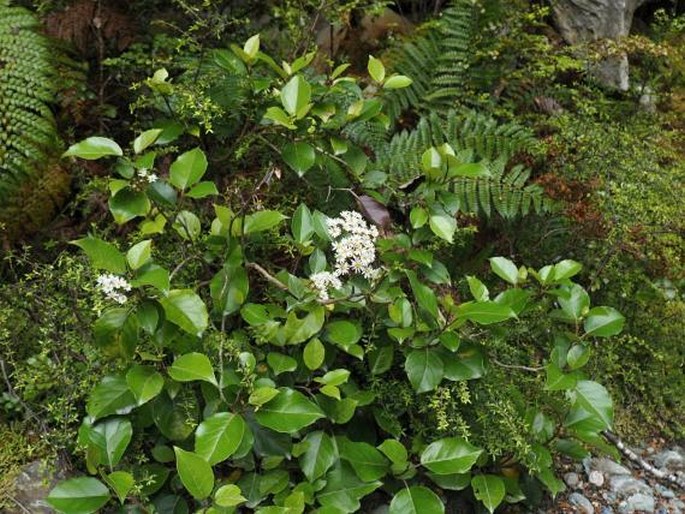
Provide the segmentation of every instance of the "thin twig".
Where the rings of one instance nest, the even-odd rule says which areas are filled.
[[[288,286],[283,283],[275,277],[271,275],[268,271],[258,264],[251,262],[246,263],[246,267],[253,269],[262,275],[266,280],[280,289],[284,291],[288,291]]]
[[[13,496],[8,494],[7,497],[11,500],[24,512],[28,514],[31,514],[31,512],[20,502],[14,497]]]
[[[514,369],[532,372],[539,372],[544,370],[544,367],[531,367],[519,365],[507,364],[501,362],[496,359],[492,358],[490,360],[497,365],[503,367],[503,368]]]
[[[650,464],[625,445],[617,435],[605,429],[602,434],[606,440],[613,444],[626,458],[639,467],[659,480],[667,482],[680,488],[685,490],[685,479],[678,476],[674,473],[669,473],[659,469]]]

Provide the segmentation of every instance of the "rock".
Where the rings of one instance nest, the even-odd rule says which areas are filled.
[[[564,39],[569,43],[573,45],[607,39],[618,39],[629,34],[634,13],[637,8],[648,0],[559,0],[552,3],[552,10],[556,26]],[[625,91],[629,88],[627,55],[619,55],[605,60],[594,67],[594,73],[604,86]]]
[[[655,507],[655,499],[649,494],[638,493],[631,496],[624,502],[623,501],[620,510],[620,514],[631,514],[635,512],[639,512],[654,513]]]
[[[590,466],[595,469],[607,475],[632,475],[631,471],[627,468],[617,463],[610,459],[606,458],[598,458],[596,459],[592,459]],[[587,471],[589,476],[590,471]]]
[[[659,484],[655,484],[655,489],[660,496],[667,499],[671,499],[675,498],[675,493],[671,490]]]
[[[620,497],[624,497],[638,493],[650,494],[651,488],[644,482],[629,476],[622,476],[613,476],[610,480],[610,488]]]
[[[30,512],[33,514],[46,514],[55,512],[44,503],[44,499],[57,482],[66,478],[66,472],[55,468],[57,465],[40,460],[35,460],[24,467],[16,479],[14,485],[14,492],[13,496],[16,502],[22,505],[27,510],[22,510],[17,512]]]
[[[614,514],[614,510],[610,507],[603,507],[600,513],[601,514]]]
[[[580,478],[578,474],[573,472],[570,472],[565,474],[563,478],[565,483],[569,488],[573,489],[577,488],[580,482]]]
[[[665,468],[671,471],[685,470],[685,455],[673,450],[667,450],[654,455],[653,460],[656,466],[660,468]]]
[[[592,504],[586,497],[579,493],[575,492],[570,495],[568,499],[570,503],[578,507],[580,513],[585,514],[594,514],[594,508]]]
[[[605,481],[604,476],[600,471],[594,470],[589,473],[588,480],[589,482],[597,487],[601,487],[604,483]]]

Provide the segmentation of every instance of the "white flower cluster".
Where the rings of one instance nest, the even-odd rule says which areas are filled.
[[[353,211],[343,211],[338,218],[327,219],[327,225],[328,231],[333,240],[332,246],[335,257],[335,267],[333,272],[322,272],[314,274],[310,277],[322,300],[328,300],[328,288],[341,288],[342,284],[339,277],[351,274],[359,274],[370,280],[376,279],[380,270],[371,266],[376,258],[375,240],[379,234],[376,226],[369,226],[360,213]]]
[[[137,173],[140,178],[147,179],[148,183],[152,183],[158,180],[158,176],[154,173],[150,173],[148,169],[146,168],[140,168]]]
[[[127,296],[122,291],[128,292],[133,287],[124,278],[111,274],[105,274],[99,276],[97,279],[97,284],[106,297],[120,304],[124,304],[127,300]]]

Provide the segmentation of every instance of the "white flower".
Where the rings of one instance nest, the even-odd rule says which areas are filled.
[[[310,278],[315,288],[318,291],[319,297],[323,302],[329,299],[328,292],[329,288],[340,289],[342,286],[340,279],[332,273],[324,271],[311,275]]]
[[[127,296],[122,291],[129,292],[133,287],[123,278],[113,274],[105,274],[99,276],[97,279],[97,283],[100,289],[108,299],[110,299],[120,304],[124,304],[127,300]]]
[[[158,180],[158,176],[154,173],[150,173],[148,169],[146,168],[142,168],[138,170],[137,175],[141,178],[145,179],[150,183],[152,183]]]

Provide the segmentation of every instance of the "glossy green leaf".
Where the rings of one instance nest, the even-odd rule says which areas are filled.
[[[584,366],[588,361],[590,357],[590,348],[584,344],[580,343],[572,346],[568,351],[566,359],[569,366],[572,370],[578,369]]]
[[[255,415],[256,419],[258,423],[277,432],[286,433],[293,433],[313,423],[319,419],[324,417],[324,414],[316,404],[309,400],[301,393],[292,389],[286,388],[280,388],[281,393],[268,403],[261,408]]]
[[[443,378],[444,374],[444,363],[438,352],[431,348],[422,348],[424,349],[412,350],[408,355],[405,362],[405,370],[412,385],[417,393],[421,393],[433,390],[439,385]]]
[[[465,319],[483,325],[487,325],[501,322],[517,317],[513,310],[507,305],[500,304],[492,301],[482,301],[480,302],[469,302],[461,304],[457,307],[456,314],[457,318]]]
[[[325,336],[326,340],[343,348],[347,348],[357,343],[361,338],[362,334],[362,330],[358,323],[354,323],[346,320],[336,320],[328,323],[325,328]]]
[[[224,266],[213,278],[210,283],[210,292],[213,302],[214,311],[220,313],[225,317],[238,311],[246,300],[249,292],[249,279],[246,271],[243,266]]]
[[[307,433],[307,435],[303,440],[307,449],[299,457],[299,464],[302,471],[309,481],[313,482],[325,474],[339,459],[338,453],[338,449],[329,435],[321,431]]]
[[[143,266],[151,257],[151,240],[143,240],[130,248],[126,256],[127,261],[132,270],[136,270]]]
[[[494,257],[489,259],[492,271],[501,278],[512,285],[516,285],[518,282],[518,269],[512,261],[503,257]]]
[[[61,157],[77,157],[88,160],[95,160],[107,156],[122,156],[123,154],[121,147],[117,143],[110,139],[101,137],[94,136],[86,139],[69,147],[69,149]]]
[[[566,374],[553,362],[549,362],[546,367],[546,375],[547,377],[545,387],[546,390],[554,391],[561,390],[568,390],[574,388],[578,379],[576,373]]]
[[[188,192],[186,196],[191,198],[198,199],[205,198],[209,196],[215,196],[220,194],[217,188],[215,183],[211,181],[203,181],[194,185]]]
[[[380,375],[391,369],[394,359],[394,351],[392,343],[386,345],[378,346],[367,354],[367,360],[371,374],[374,375]]]
[[[124,188],[111,197],[108,202],[109,208],[115,220],[119,224],[123,224],[137,217],[144,217],[149,213],[151,206],[149,199],[143,192],[138,192],[128,188]]]
[[[141,133],[141,134],[134,139],[133,144],[134,153],[139,154],[155,142],[159,136],[163,131],[163,129],[151,129]]]
[[[200,220],[198,216],[192,212],[184,209],[183,211],[179,212],[173,222],[172,227],[184,240],[195,241],[199,238],[202,229]]]
[[[553,276],[555,281],[562,281],[574,276],[582,270],[582,264],[572,260],[564,260],[554,265],[553,270]]]
[[[215,476],[210,465],[205,459],[194,453],[186,451],[180,448],[175,446],[174,449],[176,456],[176,467],[182,483],[188,492],[196,499],[201,500],[208,497],[211,493],[214,487]]]
[[[405,88],[409,86],[413,83],[412,79],[406,76],[402,75],[393,75],[387,79],[383,85],[383,89],[392,90]]]
[[[431,213],[429,217],[429,225],[433,233],[442,239],[452,243],[454,234],[457,228],[457,223],[455,217],[445,213],[439,213]]]
[[[599,383],[587,380],[581,380],[576,385],[574,390],[576,403],[585,410],[593,415],[602,425],[603,429],[611,429],[613,422],[613,407],[611,399],[606,388]]]
[[[482,349],[476,345],[469,343],[460,343],[457,351],[448,355],[443,355],[443,361],[445,365],[444,375],[446,379],[454,381],[471,380],[482,377],[485,373],[485,360]]]
[[[314,225],[311,212],[305,204],[301,204],[294,212],[291,222],[291,230],[294,238],[298,243],[303,244],[311,239],[311,238],[314,233]]]
[[[463,439],[453,437],[438,440],[430,444],[421,454],[421,464],[435,474],[440,475],[461,474],[470,471],[483,451],[472,445]]]
[[[99,463],[108,466],[110,470],[118,464],[127,448],[131,440],[133,432],[131,422],[127,419],[116,417],[112,417],[101,421],[93,425],[89,433],[90,443],[94,445],[99,451],[100,456]]]
[[[427,475],[430,479],[442,489],[456,491],[460,491],[470,486],[471,479],[471,473],[444,475],[440,475],[428,472]]]
[[[284,146],[281,154],[283,159],[286,163],[292,169],[301,177],[316,163],[316,155],[314,147],[304,142],[297,142],[295,143],[288,143]]]
[[[248,403],[253,406],[260,407],[270,401],[277,396],[280,392],[276,388],[267,386],[262,386],[254,389],[254,390],[250,395],[248,399]]]
[[[504,499],[506,492],[505,483],[501,477],[493,475],[478,475],[473,477],[471,484],[476,498],[480,500],[492,514],[498,505],[499,506]]]
[[[246,430],[250,430],[240,415],[226,412],[219,412],[205,419],[197,428],[195,434],[195,453],[206,460],[209,464],[214,465],[224,461],[236,452],[244,438]]]
[[[226,508],[234,507],[248,500],[243,496],[240,488],[234,484],[228,484],[220,487],[215,493],[214,498],[216,505]]]
[[[439,497],[431,490],[423,486],[413,486],[402,489],[393,497],[389,509],[389,514],[444,514],[445,508]]]
[[[129,389],[124,376],[106,376],[102,380],[92,391],[89,397],[86,408],[87,413],[95,419],[102,418],[114,414],[127,414],[137,405],[137,401]]]
[[[276,123],[292,130],[296,128],[290,116],[281,108],[276,106],[268,107],[265,113],[264,118],[268,119]]]
[[[95,512],[105,505],[109,500],[111,496],[109,490],[103,483],[96,479],[91,477],[78,477],[61,482],[51,490],[46,499],[47,503],[59,512],[66,514],[89,514]]]
[[[201,298],[193,291],[189,289],[179,289],[169,291],[168,296],[159,300],[164,310],[168,321],[178,326],[188,333],[195,335],[199,337],[206,329],[208,325],[208,315],[206,307]]]
[[[587,316],[584,321],[584,329],[586,334],[598,337],[609,337],[618,334],[622,331],[625,321],[624,316],[612,307],[601,306],[593,308],[589,311]]]
[[[169,396],[168,392],[164,391],[152,402],[152,414],[154,422],[164,437],[173,441],[182,441],[188,438],[194,431],[199,414],[199,405],[196,397],[192,389],[182,389],[173,399]]]
[[[287,372],[291,372],[297,370],[297,361],[293,358],[287,355],[275,352],[269,352],[267,355],[267,363],[274,373],[276,375]]]
[[[115,471],[104,477],[106,482],[112,489],[113,489],[122,505],[123,505],[129,492],[132,490],[135,483],[134,477],[129,472],[123,471]]]
[[[385,76],[385,68],[382,62],[378,59],[372,56],[369,56],[367,67],[368,72],[372,79],[379,83],[383,83]]]
[[[154,287],[160,291],[165,292],[169,291],[170,283],[170,276],[169,271],[151,262],[149,262],[137,271],[136,278],[131,281],[131,284],[136,287],[147,285]]]
[[[349,464],[345,461],[341,461],[336,465],[324,476],[326,485],[316,496],[318,501],[323,507],[334,508],[343,513],[355,513],[360,511],[360,499],[371,493],[381,486],[382,482],[378,481],[370,482],[364,482],[358,478]]]
[[[370,444],[363,442],[354,442],[344,437],[337,437],[336,440],[340,453],[340,457],[351,465],[356,475],[365,482],[371,482],[384,476],[388,471],[389,463],[382,453]]]
[[[409,280],[413,294],[420,308],[430,314],[434,320],[438,320],[440,315],[438,308],[438,303],[435,294],[431,288],[421,283],[417,277],[415,272],[408,270],[405,273]]]
[[[243,49],[246,55],[253,59],[257,56],[260,48],[260,36],[261,35],[257,34],[250,37],[245,43]]]
[[[296,75],[282,88],[280,96],[283,107],[291,116],[300,116],[311,100],[311,87],[307,81],[300,75]]]
[[[476,302],[481,302],[489,300],[489,292],[487,288],[480,280],[475,277],[471,276],[466,277],[469,287],[470,291]]]
[[[117,274],[122,274],[126,272],[126,260],[123,254],[112,244],[98,238],[88,237],[70,242],[79,247],[85,252],[89,259],[92,267],[105,270]]]
[[[255,213],[246,216],[243,227],[243,232],[246,234],[251,234],[271,229],[281,223],[287,217],[277,211],[271,210],[266,210]]]
[[[214,385],[218,385],[211,362],[207,356],[203,354],[194,352],[182,355],[175,360],[168,371],[170,376],[175,380],[181,382],[188,382],[198,380],[208,382]]]
[[[308,369],[312,370],[316,370],[323,364],[325,357],[325,347],[318,338],[312,338],[305,346],[303,353],[303,360]]]
[[[570,288],[559,290],[557,301],[558,302],[563,312],[570,318],[574,320],[578,320],[586,313],[590,306],[590,297],[584,288],[574,283]]]
[[[205,153],[199,148],[195,148],[178,156],[175,161],[171,164],[169,171],[169,182],[181,191],[197,183],[204,175],[208,167],[208,163]]]

